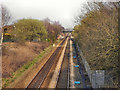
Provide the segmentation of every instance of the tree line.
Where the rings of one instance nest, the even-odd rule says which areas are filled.
[[[21,19],[14,22],[14,23],[8,26],[12,26],[11,31],[10,31],[8,36],[4,35],[5,31],[4,32],[5,28],[3,28],[7,25],[8,25],[12,18],[12,15],[11,15],[9,10],[3,5],[1,5],[1,9],[2,17],[1,19],[2,23],[2,30],[1,43],[4,40],[8,39],[8,38],[13,41],[22,43],[26,41],[35,41],[33,40],[42,41],[50,41],[51,43],[56,41],[58,34],[65,28],[57,21],[52,21],[48,18],[47,18],[43,20],[31,19],[32,18],[28,19],[30,18],[25,19]]]
[[[76,21],[77,25],[74,27],[74,31],[73,34],[76,41],[79,45],[86,59],[90,65],[90,67],[94,70],[107,70],[108,73],[112,78],[116,86],[117,84],[118,86],[118,76],[120,72],[120,71],[118,68],[118,59],[119,53],[118,55],[119,49],[119,42],[120,38],[118,34],[119,34],[118,27],[118,17],[119,11],[118,13],[119,3],[117,2],[96,2],[92,2],[86,4],[81,12],[82,12],[82,16],[80,13],[77,18],[76,16]],[[86,12],[83,12],[84,11]]]
[[[41,21],[36,19],[20,19],[22,20],[18,20],[16,23],[15,22],[13,26],[14,28],[12,32],[11,31],[12,37],[15,41],[20,42],[20,41],[22,42],[27,40],[31,41],[35,40],[40,41],[46,41],[55,42],[57,38],[58,34],[60,34],[61,30],[65,29],[64,28],[59,23],[55,21],[52,23],[49,22],[51,21],[44,21],[46,20]]]

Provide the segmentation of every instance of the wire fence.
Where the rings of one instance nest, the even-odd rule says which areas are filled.
[[[82,60],[82,62],[84,65],[86,71],[90,80],[92,87],[93,88],[116,88],[114,83],[112,77],[111,77],[108,75],[106,70],[91,70],[91,69],[88,63],[84,57],[82,52],[79,47],[78,44],[76,44],[77,46],[78,51],[80,56]]]

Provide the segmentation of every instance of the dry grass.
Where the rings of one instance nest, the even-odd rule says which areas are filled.
[[[12,72],[14,72],[19,68],[25,64],[29,61],[33,60],[38,54],[46,48],[49,44],[47,43],[41,43],[43,42],[39,43],[31,42],[26,42],[25,45],[20,45],[17,43],[12,43],[8,42],[10,43],[5,43],[3,44],[3,48],[2,55],[3,53],[2,58],[2,69],[3,73],[2,74],[3,78],[9,78],[11,76]]]

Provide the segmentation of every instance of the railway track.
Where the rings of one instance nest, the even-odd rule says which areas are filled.
[[[38,88],[36,89],[43,88],[65,88],[69,89],[71,87],[70,82],[70,64],[69,66],[70,62],[70,38],[68,38],[66,37],[56,49],[47,61],[36,75],[31,81],[26,88],[27,89],[32,88],[34,89]],[[87,88],[85,81],[85,79],[82,68],[80,67],[79,68],[78,72],[80,73],[82,79],[81,79],[83,87],[83,88]],[[78,56],[76,48],[76,46],[74,46],[76,57],[78,65],[81,66]],[[59,57],[63,56],[62,57],[62,58]]]
[[[54,67],[54,65],[58,60],[60,55],[63,48],[62,45],[64,45],[65,42],[67,37],[61,42],[60,47],[57,47],[57,49],[55,51],[44,65],[32,80],[28,85],[26,88],[26,89],[33,88],[41,88],[41,86],[42,86],[44,82],[52,67],[53,65]]]
[[[56,88],[69,88],[69,58],[70,54],[69,56],[70,52],[69,54],[70,50],[70,40],[69,38],[65,52],[63,61],[61,67],[59,74],[58,80],[57,83]]]

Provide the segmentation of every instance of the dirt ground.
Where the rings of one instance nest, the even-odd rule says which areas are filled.
[[[3,78],[7,78],[10,77],[11,73],[14,72],[20,67],[29,61],[33,60],[36,56],[48,46],[49,46],[49,43],[45,42],[39,42],[41,43],[33,42],[26,42],[25,45],[21,45],[17,43],[11,42],[5,42],[7,43],[3,43],[2,56],[2,76]]]

